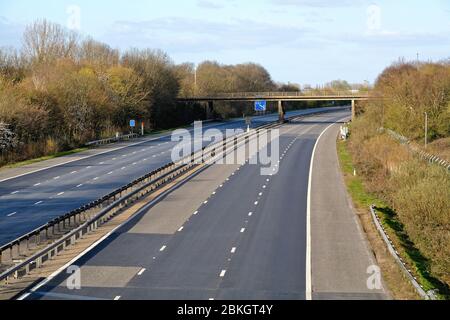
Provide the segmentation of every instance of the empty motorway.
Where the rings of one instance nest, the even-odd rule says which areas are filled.
[[[307,117],[282,126],[280,130],[280,152],[274,175],[261,175],[260,166],[247,162],[243,165],[212,165],[191,179],[150,208],[145,209],[98,244],[70,263],[81,268],[81,288],[71,291],[67,286],[68,275],[65,267],[22,297],[28,299],[203,299],[303,299],[354,298],[383,299],[388,296],[383,288],[372,290],[366,286],[368,268],[374,261],[353,213],[345,200],[345,194],[335,159],[327,153],[333,154],[339,122],[349,118],[349,111],[337,111],[329,113]],[[327,172],[327,176],[311,174],[312,184],[310,180],[310,167]],[[330,224],[330,219],[336,219],[339,230]],[[314,166],[310,166],[315,145]],[[333,250],[345,255],[333,254]],[[317,145],[319,136],[323,136]]]
[[[51,220],[99,198],[162,166],[171,161],[171,149],[178,142],[172,142],[170,134],[156,138],[143,138],[133,142],[119,144],[110,148],[106,151],[78,160],[47,168],[34,172],[19,174],[21,169],[10,170],[18,174],[8,177],[8,169],[0,173],[0,246],[12,241],[18,237],[39,227]],[[246,127],[243,120],[235,120],[224,123],[206,124],[203,129],[216,128],[221,130],[242,128]],[[258,126],[278,119],[278,115],[268,115],[253,118],[253,125]],[[311,110],[290,111],[289,116],[312,112]]]

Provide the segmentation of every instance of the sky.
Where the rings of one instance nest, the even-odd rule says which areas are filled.
[[[227,0],[14,0],[0,0],[0,47],[20,47],[22,34],[26,25],[43,18],[78,31],[83,36],[90,36],[115,48],[125,50],[131,47],[160,49],[168,53],[175,63],[190,62],[199,63],[205,60],[214,60],[226,64],[253,62],[259,63],[268,69],[275,81],[315,85],[341,78],[352,83],[373,82],[383,69],[402,58],[406,60],[427,60],[437,61],[450,58],[450,0]]]

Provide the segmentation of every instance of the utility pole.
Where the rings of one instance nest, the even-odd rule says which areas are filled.
[[[427,137],[428,133],[428,116],[427,112],[423,113],[425,114],[425,148],[427,148],[428,141]]]

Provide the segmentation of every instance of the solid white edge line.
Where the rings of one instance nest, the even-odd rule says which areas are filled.
[[[311,196],[312,176],[314,164],[314,159],[316,150],[319,142],[321,138],[328,130],[330,128],[335,125],[340,121],[349,117],[347,115],[346,117],[338,120],[323,130],[317,139],[313,149],[311,157],[308,184],[307,207],[307,219],[306,230],[307,228],[306,243],[306,283],[305,281],[306,287],[306,300],[312,300],[312,280],[311,257]]]
[[[123,227],[131,221],[146,208],[150,207],[159,201],[169,193],[173,190],[170,189],[165,192],[159,195],[154,199],[144,206],[137,211],[125,221],[119,225],[99,239],[78,255],[63,266],[54,272],[42,281],[34,286],[27,292],[16,299],[19,300],[23,300],[25,299],[40,288],[49,282],[54,278],[65,270],[79,259],[84,256],[113,234],[118,230]],[[155,259],[155,257],[152,258]]]
[[[142,144],[147,142],[154,141],[168,137],[172,136],[168,134],[163,136],[153,138],[125,146],[105,151],[97,154],[91,155],[77,159],[69,160],[69,161],[46,167],[18,175],[0,180],[0,183],[17,178],[31,174],[49,169],[60,166],[70,163],[94,157],[100,155],[124,149],[130,147]],[[323,110],[323,108],[318,108],[321,110],[313,110],[307,109],[306,112],[298,113],[297,116],[308,115],[308,111],[314,112]],[[206,129],[218,126],[221,126],[225,124],[216,125],[204,126],[203,125],[203,129]],[[243,121],[241,118],[237,119],[231,120],[228,124],[235,122]],[[270,118],[270,115],[266,116],[262,116],[261,120],[264,118]],[[190,129],[189,132],[191,132],[195,129]]]
[[[118,230],[134,219],[136,215],[140,213],[142,209],[146,207],[145,206],[139,210],[125,221],[99,239],[73,259],[63,266],[54,272],[41,282],[37,284],[26,293],[17,298],[17,300],[23,300],[25,299],[40,288],[49,282],[63,271],[73,264],[75,262],[92,250]],[[166,193],[163,193],[151,201],[149,204],[155,203],[165,196],[166,196]],[[198,213],[197,210],[194,214]],[[330,127],[334,125],[333,123]],[[45,170],[42,169],[38,171]],[[309,226],[307,223],[307,227]],[[309,198],[309,191],[308,196]]]
[[[90,155],[76,159],[71,160],[50,166],[39,169],[14,176],[10,177],[0,180],[0,183],[3,182],[31,174],[49,169],[56,167],[62,166],[66,164],[87,159],[90,158],[101,155],[131,147],[142,144],[148,142],[154,141],[169,137],[172,135],[170,134],[162,136],[153,138],[143,141],[128,145],[121,147],[116,148],[99,153],[98,154]],[[218,125],[213,125],[209,126],[204,126],[203,129],[205,129],[217,126]],[[235,120],[235,122],[242,121],[240,118],[239,120]],[[193,131],[193,128],[188,131]]]

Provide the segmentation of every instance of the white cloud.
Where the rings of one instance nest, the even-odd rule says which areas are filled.
[[[310,31],[296,25],[281,25],[265,23],[249,20],[236,19],[226,22],[219,22],[180,17],[170,17],[138,22],[126,21],[119,21],[115,23],[110,31],[104,36],[102,40],[120,47],[128,46],[162,48],[170,53],[189,52],[210,52],[231,49],[235,50],[253,48],[255,49],[272,45],[282,45],[299,39]]]

